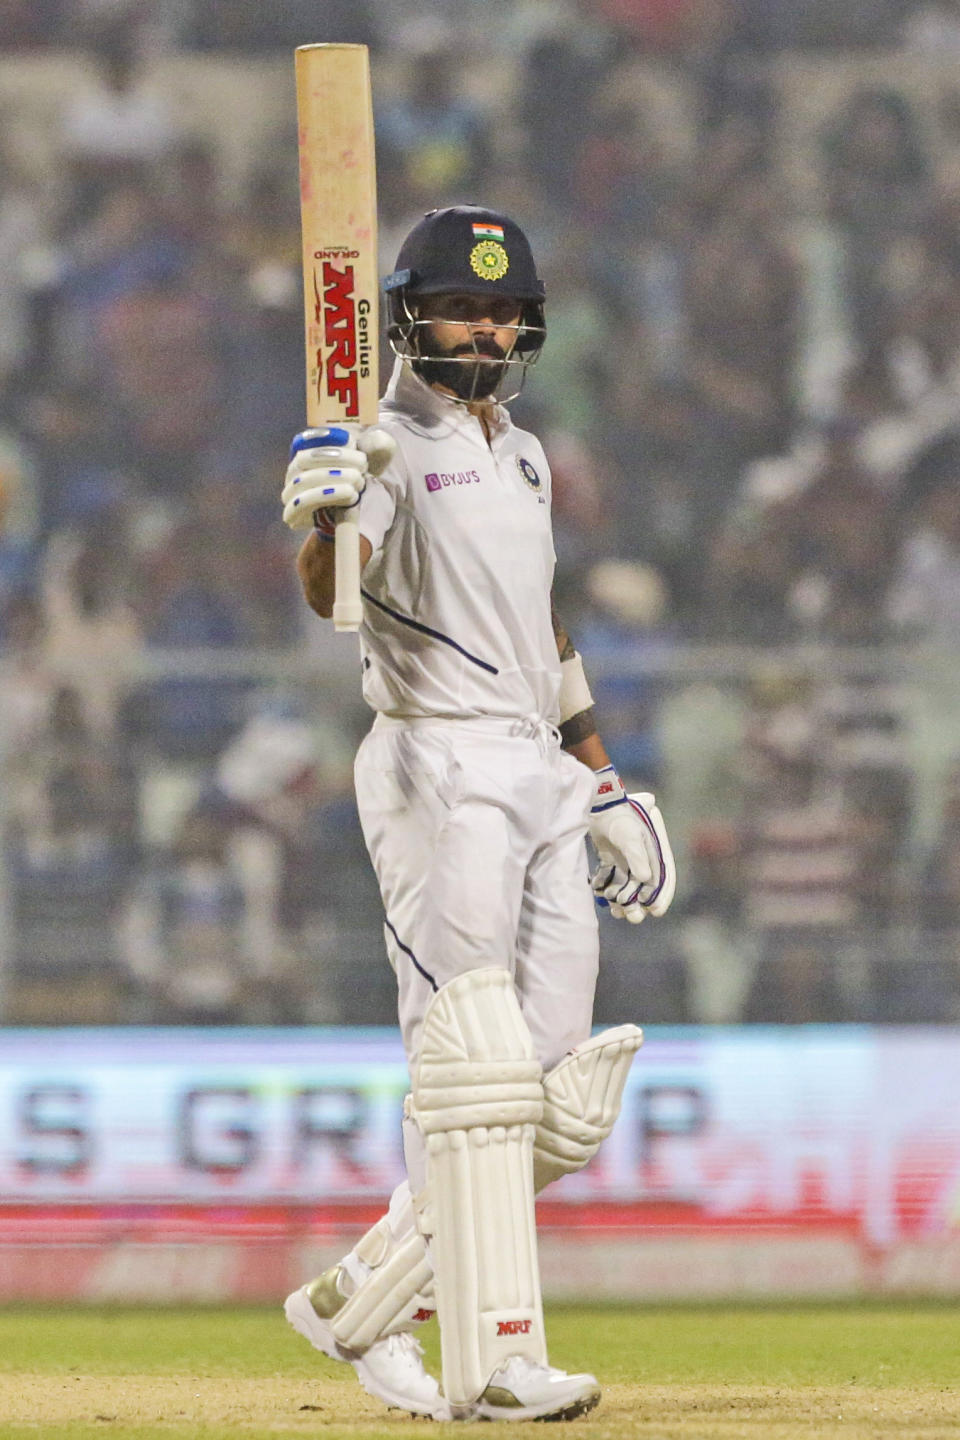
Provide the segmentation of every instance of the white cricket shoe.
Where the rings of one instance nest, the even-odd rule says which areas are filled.
[[[494,1372],[488,1385],[471,1410],[470,1418],[493,1421],[542,1420],[570,1420],[593,1409],[599,1402],[601,1394],[597,1379],[586,1373],[572,1375],[555,1368],[537,1363],[523,1356],[514,1356]]]
[[[389,1406],[437,1420],[450,1420],[451,1412],[435,1378],[424,1367],[422,1348],[409,1331],[396,1332],[376,1341],[362,1353],[347,1349],[339,1344],[328,1322],[342,1306],[345,1299],[338,1286],[340,1266],[336,1266],[286,1298],[284,1309],[287,1320],[314,1347],[332,1359],[353,1365],[363,1389]]]

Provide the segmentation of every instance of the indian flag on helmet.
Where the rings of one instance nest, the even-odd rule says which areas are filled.
[[[489,239],[503,241],[504,235],[503,226],[492,222],[477,222],[472,225],[474,237],[478,239]]]

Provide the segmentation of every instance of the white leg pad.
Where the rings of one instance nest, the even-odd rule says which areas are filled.
[[[578,1046],[558,1063],[543,1079],[544,1105],[541,1121],[536,1128],[534,1148],[534,1182],[537,1193],[554,1180],[579,1170],[591,1160],[602,1142],[609,1134],[619,1114],[624,1086],[634,1057],[643,1040],[643,1032],[636,1026],[628,1024],[607,1030]]]
[[[444,1391],[452,1406],[465,1406],[479,1397],[496,1369],[511,1355],[523,1355],[544,1365],[546,1357],[535,1228],[532,1154],[534,1130],[543,1108],[541,1069],[508,972],[494,968],[465,973],[443,987],[432,1000],[424,1020],[421,1055],[413,1085],[415,1117],[426,1141],[426,1195],[417,1198],[418,1223],[430,1243],[439,1313]]]
[[[422,1237],[414,1227],[403,1239],[395,1240],[382,1219],[365,1235],[355,1250],[373,1268],[329,1323],[338,1342],[349,1350],[362,1353],[381,1337],[411,1327],[413,1322],[427,1316],[418,1312],[432,1310],[433,1272]]]
[[[619,1112],[623,1090],[633,1058],[642,1043],[643,1031],[631,1024],[610,1029],[582,1044],[557,1064],[543,1079],[544,1106],[542,1116],[534,1131],[534,1184],[537,1194],[549,1183],[586,1165],[613,1127]],[[418,1310],[434,1308],[433,1269],[411,1208],[408,1229],[397,1235],[380,1220],[355,1248],[372,1269],[334,1318],[330,1325],[341,1345],[361,1352],[377,1339],[398,1329],[407,1328]]]

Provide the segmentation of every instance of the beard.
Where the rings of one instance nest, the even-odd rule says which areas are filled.
[[[457,346],[449,352],[449,358],[431,357],[414,361],[412,369],[430,386],[440,385],[452,392],[458,399],[467,402],[489,398],[496,390],[506,371],[507,354],[492,340],[485,337],[477,340],[475,349],[472,345]],[[476,359],[477,355],[490,358]],[[453,358],[460,356],[469,357],[465,359]]]

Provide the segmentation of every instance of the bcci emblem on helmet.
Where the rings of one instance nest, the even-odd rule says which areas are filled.
[[[509,258],[503,246],[494,240],[483,240],[474,246],[470,254],[470,264],[473,271],[482,278],[491,281],[497,281],[505,276],[509,268]]]

